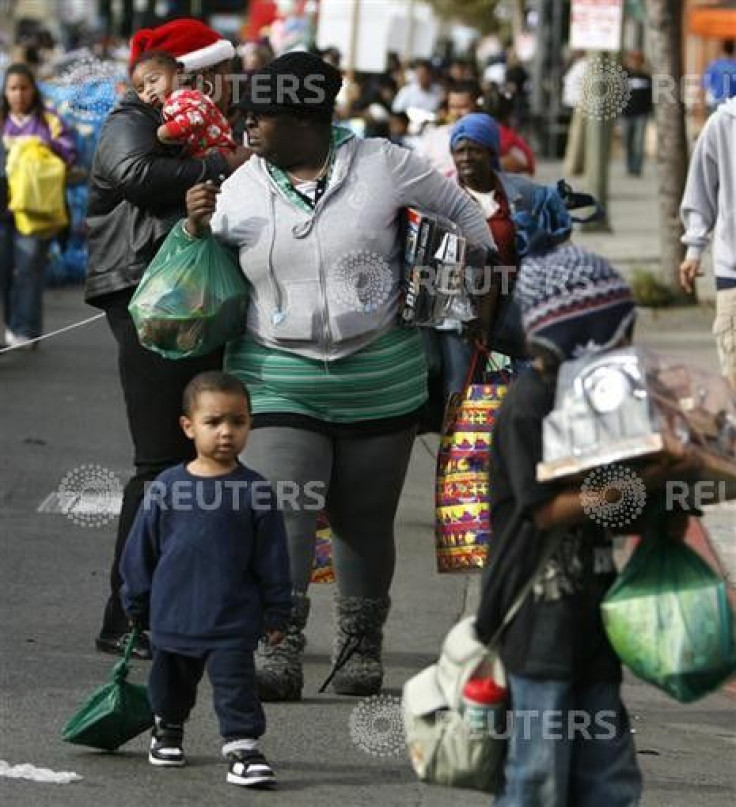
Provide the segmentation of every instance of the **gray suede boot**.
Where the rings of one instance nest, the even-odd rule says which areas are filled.
[[[374,695],[380,692],[383,680],[382,648],[383,626],[387,618],[391,601],[388,597],[378,598],[335,596],[337,628],[332,660],[334,674],[332,678],[333,689],[339,694],[365,696]]]
[[[264,641],[260,643],[255,654],[257,689],[260,699],[267,702],[278,701],[300,701],[303,684],[302,658],[306,642],[304,632],[310,608],[310,600],[303,594],[293,594],[294,604],[290,621],[283,641],[275,646],[269,646]]]

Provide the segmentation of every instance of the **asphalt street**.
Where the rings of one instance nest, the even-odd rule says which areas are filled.
[[[64,786],[0,777],[0,804],[41,806],[229,804],[329,806],[480,805],[490,801],[481,794],[423,786],[415,779],[392,721],[403,681],[433,661],[445,633],[465,608],[477,578],[437,575],[434,566],[432,527],[433,442],[418,440],[397,524],[398,568],[386,641],[387,674],[382,723],[371,719],[376,713],[359,700],[316,693],[329,668],[332,586],[315,586],[308,635],[305,699],[300,704],[267,705],[269,729],[263,745],[279,776],[279,789],[271,793],[247,793],[226,783],[208,685],[204,685],[186,735],[191,765],[183,770],[156,770],[146,763],[144,736],[114,754],[97,753],[62,743],[58,731],[88,693],[106,679],[114,659],[96,653],[92,644],[99,626],[114,535],[114,521],[86,527],[48,506],[70,475],[94,466],[123,480],[130,470],[130,450],[116,368],[114,346],[103,320],[46,341],[38,351],[0,355],[0,760],[78,773],[84,779]],[[736,701],[718,693],[690,706],[681,706],[643,683],[632,681],[625,687],[646,787],[643,807],[730,807],[736,800]],[[691,314],[683,321],[668,316],[642,323],[644,340],[714,366],[715,360],[707,329],[708,314]],[[81,302],[81,289],[71,288],[47,292],[47,332],[95,314]],[[375,731],[394,742],[392,756],[376,756]],[[136,680],[144,680],[147,665],[140,663],[133,668]]]

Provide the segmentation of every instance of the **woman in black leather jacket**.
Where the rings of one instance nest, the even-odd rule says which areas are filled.
[[[184,386],[199,372],[221,368],[221,351],[196,359],[169,361],[140,346],[127,306],[144,272],[175,222],[185,215],[185,194],[189,188],[201,181],[221,181],[246,160],[249,152],[241,147],[231,155],[214,154],[202,159],[181,158],[177,151],[160,144],[155,133],[161,122],[159,110],[142,103],[130,89],[117,105],[103,127],[92,169],[88,212],[89,268],[85,291],[86,302],[103,310],[118,347],[118,364],[135,456],[135,474],[125,487],[111,576],[111,594],[105,610],[102,629],[95,643],[101,652],[121,653],[127,640],[127,621],[120,602],[119,559],[144,491],[144,485],[165,469],[193,457],[191,446],[178,425]],[[223,112],[229,107],[231,60],[225,40],[219,40],[213,49],[211,41],[219,36],[202,24],[203,48],[195,53],[202,82]],[[138,32],[132,44],[140,50],[165,50],[176,38],[178,25],[191,26],[192,20],[176,20],[156,29]],[[140,657],[151,657],[147,639],[141,639],[135,653]],[[219,62],[201,66],[211,54]],[[191,55],[167,49],[176,58]]]

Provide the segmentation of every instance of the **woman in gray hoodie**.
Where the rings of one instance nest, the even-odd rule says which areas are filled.
[[[334,560],[338,584],[335,662],[343,662],[332,682],[340,694],[371,695],[382,685],[382,629],[390,608],[389,593],[395,562],[394,519],[411,452],[419,412],[426,399],[426,367],[419,333],[397,327],[402,246],[399,228],[400,210],[412,205],[456,220],[470,241],[492,249],[494,243],[480,210],[460,188],[411,152],[381,140],[359,140],[346,130],[332,125],[334,101],[341,84],[340,73],[310,53],[288,53],[250,77],[243,102],[249,145],[256,155],[218,189],[205,183],[189,191],[186,230],[195,238],[209,225],[216,238],[238,250],[242,269],[252,288],[246,337],[228,346],[225,367],[247,384],[253,398],[254,428],[244,460],[273,482],[281,495],[288,535],[295,600],[288,637],[278,648],[263,648],[257,657],[259,688],[263,699],[294,700],[301,698],[304,631],[309,609],[307,593],[313,562],[316,518],[323,500],[335,534]]]

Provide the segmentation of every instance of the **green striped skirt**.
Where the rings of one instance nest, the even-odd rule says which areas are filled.
[[[274,413],[293,413],[332,423],[348,423],[397,417],[417,410],[427,399],[427,371],[422,342],[418,331],[395,328],[354,354],[328,363],[260,345],[247,336],[228,345],[225,356],[225,370],[239,378],[250,390],[253,414]]]

